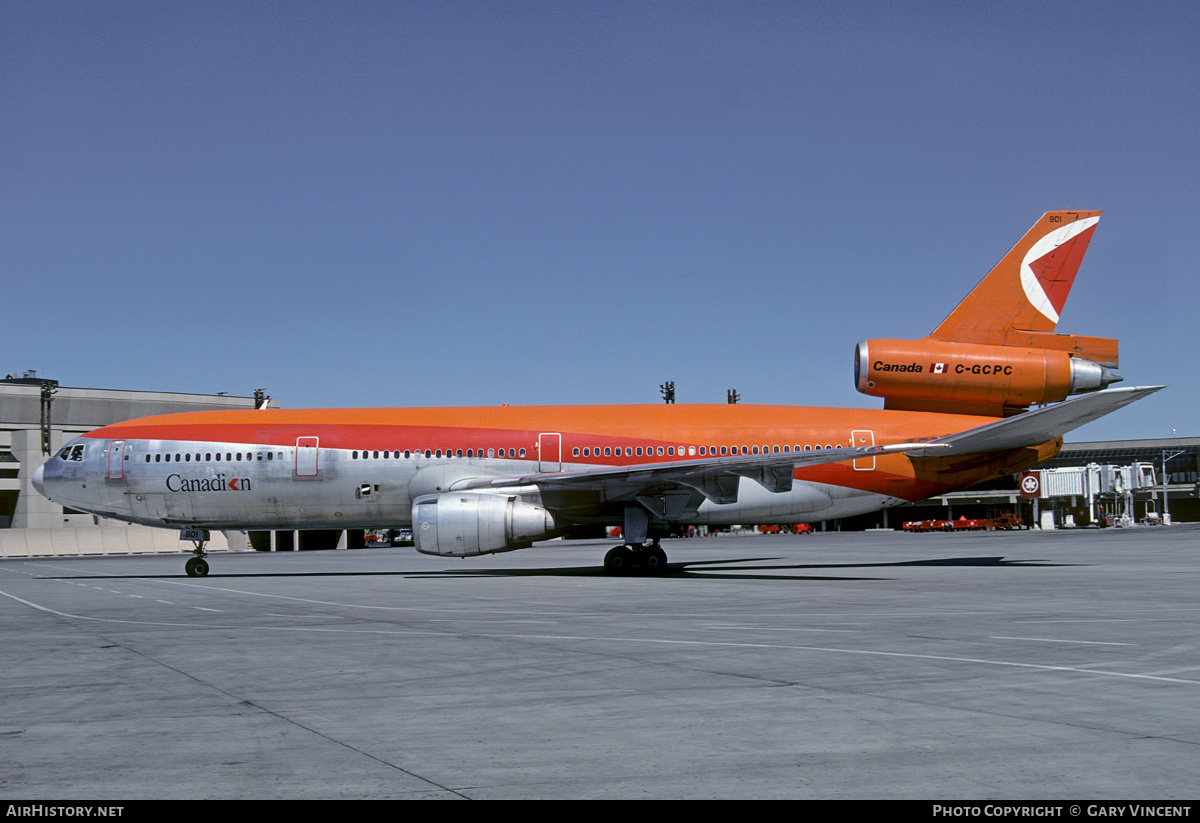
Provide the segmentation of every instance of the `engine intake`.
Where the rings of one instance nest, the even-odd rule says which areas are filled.
[[[534,541],[552,536],[555,526],[554,515],[544,508],[519,500],[516,496],[491,493],[463,492],[450,492],[422,496],[414,500],[412,515],[414,542],[417,550],[426,554],[461,557],[508,551],[527,547]]]

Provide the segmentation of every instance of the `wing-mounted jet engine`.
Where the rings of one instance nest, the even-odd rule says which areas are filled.
[[[451,492],[421,496],[413,502],[412,525],[415,545],[418,551],[427,554],[461,557],[508,551],[529,547],[534,541],[554,536],[555,522],[554,515],[546,509],[519,499],[516,495],[470,492]]]

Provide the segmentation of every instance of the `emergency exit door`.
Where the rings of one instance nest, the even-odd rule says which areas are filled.
[[[303,477],[314,478],[319,476],[318,456],[319,452],[319,438],[315,436],[308,437],[298,437],[296,443],[295,477]]]
[[[538,437],[538,448],[539,472],[556,472],[561,471],[561,435],[557,433],[541,433]]]
[[[875,445],[873,430],[854,430],[851,434],[851,446],[856,447],[871,446]],[[876,466],[876,459],[874,455],[869,457],[860,458],[853,461],[853,468],[858,471],[874,470]]]

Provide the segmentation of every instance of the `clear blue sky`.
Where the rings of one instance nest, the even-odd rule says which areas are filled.
[[[731,386],[748,402],[878,408],[852,388],[852,352],[861,338],[925,336],[1044,210],[1077,208],[1105,210],[1058,331],[1120,337],[1125,385],[1168,383],[1171,388],[1075,434],[1072,439],[1198,435],[1196,222],[1200,189],[1200,5],[1182,2],[449,2],[68,2],[9,0],[0,5],[0,256],[6,300],[1,371],[33,369],[66,385],[247,394],[260,385],[287,407],[659,402],[658,384],[675,379],[679,402],[722,402]]]

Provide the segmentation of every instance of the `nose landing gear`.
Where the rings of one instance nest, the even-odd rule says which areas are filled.
[[[207,576],[210,567],[206,560],[207,554],[205,550],[205,545],[209,537],[208,531],[199,529],[183,529],[180,534],[180,540],[192,541],[194,547],[191,551],[194,556],[188,559],[185,564],[185,573],[190,577],[202,577]]]

